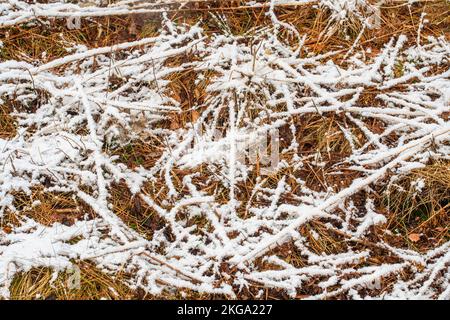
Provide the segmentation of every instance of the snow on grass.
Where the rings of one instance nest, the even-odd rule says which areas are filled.
[[[19,61],[0,61],[0,96],[3,101],[14,99],[23,106],[12,112],[18,123],[17,135],[9,140],[0,140],[0,218],[13,213],[21,222],[9,231],[0,230],[0,295],[7,298],[9,285],[16,273],[43,266],[65,271],[76,261],[90,260],[105,272],[112,273],[123,270],[131,275],[126,284],[157,295],[165,289],[184,288],[204,293],[236,296],[242,288],[256,283],[285,291],[290,297],[296,297],[300,288],[313,280],[320,291],[312,300],[345,294],[352,298],[449,298],[450,259],[448,242],[429,252],[422,253],[395,247],[383,241],[372,243],[368,239],[374,225],[383,224],[386,220],[372,202],[373,187],[383,182],[386,176],[411,170],[432,160],[450,158],[450,123],[442,115],[449,110],[450,89],[449,44],[444,38],[429,38],[407,48],[404,34],[391,38],[373,59],[365,59],[358,53],[349,52],[346,64],[333,63],[332,55],[304,56],[280,40],[274,18],[275,27],[258,32],[251,38],[222,34],[207,35],[197,26],[174,25],[169,20],[157,36],[110,47],[81,51],[45,64],[33,65]],[[334,165],[337,172],[342,169],[357,173],[350,183],[339,189],[314,190],[295,171],[307,164],[308,156],[302,155],[297,118],[318,115],[324,119],[336,116],[344,117],[354,130],[340,126],[343,135],[350,143],[352,152]],[[44,192],[70,192],[95,211],[95,218],[81,220],[70,226],[58,224],[46,226],[22,215],[14,200],[18,193],[32,194],[33,188],[45,186]],[[120,219],[113,209],[111,189],[120,181],[168,224],[147,239]],[[1,7],[0,25],[4,27],[41,17],[70,15],[75,10],[81,15],[117,14],[125,10],[119,3],[107,9],[58,3],[26,5],[23,1],[10,1]],[[257,141],[257,135],[287,128],[292,138],[279,146],[280,161],[269,175],[260,175],[251,183],[256,164],[240,160],[239,141]],[[174,113],[183,112],[180,102],[171,97],[170,83],[176,75],[187,70],[195,72],[197,86],[206,85],[207,98],[201,103],[190,107],[198,114],[192,122],[180,127],[168,127]],[[159,157],[151,167],[128,168],[110,151],[146,136],[165,142]],[[318,255],[311,247],[311,240],[298,230],[314,220],[342,237],[349,246],[338,253],[329,252]],[[287,262],[276,250],[291,243],[306,261],[304,267]],[[377,105],[363,107],[358,100],[369,89],[376,92]],[[377,250],[384,250],[393,262],[365,264]],[[144,191],[145,184],[156,184],[165,194],[163,202]],[[352,196],[365,193],[364,206],[352,206]],[[242,202],[242,184],[250,185],[251,197]],[[372,120],[383,123],[382,132],[374,132],[369,125]],[[192,217],[204,218],[206,226],[201,227],[189,222]],[[394,76],[393,67],[402,62],[402,76]],[[382,291],[376,289],[389,277],[390,287]],[[34,113],[30,107],[38,98],[42,100]],[[112,76],[121,80],[117,87],[111,87]],[[288,181],[294,181],[299,188],[295,193]],[[261,260],[277,267],[265,268]],[[322,156],[318,149],[314,156],[318,161]],[[187,62],[179,57],[196,57]],[[275,185],[268,182],[279,176]],[[36,95],[45,91],[45,99]]]
[[[81,18],[126,15],[133,13],[137,14],[160,13],[166,12],[168,7],[172,10],[186,9],[191,1],[187,0],[165,0],[143,1],[138,0],[128,1],[98,1],[90,0],[72,1],[68,3],[64,1],[49,1],[49,3],[39,3],[39,1],[8,0],[0,5],[0,27],[11,26],[26,22],[38,20],[42,18],[66,18],[68,25],[76,26],[74,19]],[[366,0],[261,0],[255,1],[243,1],[239,4],[233,4],[234,8],[273,8],[286,6],[293,7],[299,7],[310,4],[316,4],[330,11],[331,15],[329,25],[335,24],[340,25],[350,21],[357,21],[371,27],[378,26],[379,22],[380,7],[385,1],[381,0],[374,4]],[[214,3],[209,0],[195,0],[196,4]],[[410,5],[416,1],[409,1]],[[225,0],[223,4],[229,2]]]

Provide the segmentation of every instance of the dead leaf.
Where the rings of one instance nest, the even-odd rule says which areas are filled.
[[[5,226],[4,228],[3,226],[3,231],[8,234],[12,232],[12,228],[9,226]]]
[[[408,237],[410,241],[414,242],[418,242],[420,240],[421,236],[420,234],[414,233],[410,233]]]

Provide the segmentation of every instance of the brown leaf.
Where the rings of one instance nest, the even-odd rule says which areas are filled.
[[[3,226],[3,231],[8,234],[12,232],[12,228],[9,226],[5,226],[4,228]]]
[[[420,240],[421,236],[420,234],[414,233],[410,233],[408,237],[410,241],[414,242],[418,242]]]
[[[450,112],[443,112],[442,114],[442,118],[447,121],[449,120]]]

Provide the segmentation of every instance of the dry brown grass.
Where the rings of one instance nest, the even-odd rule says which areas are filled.
[[[148,293],[141,289],[133,290],[128,287],[125,283],[128,277],[127,274],[120,272],[113,275],[108,274],[97,268],[93,264],[84,263],[74,263],[79,270],[79,284],[74,277],[75,273],[69,270],[61,272],[54,279],[54,271],[47,268],[34,268],[28,271],[17,274],[14,278],[10,287],[10,298],[14,300],[97,300],[101,299],[110,300],[182,300],[186,299],[193,300],[224,299],[228,297],[221,295],[202,294],[186,289],[182,289],[175,291],[164,291],[159,295],[156,296]]]
[[[10,107],[6,105],[0,105],[0,139],[9,139],[14,137],[16,133],[16,123],[14,118],[10,115],[11,111],[12,111]]]
[[[15,194],[14,205],[21,212],[20,216],[25,216],[34,220],[46,226],[50,226],[55,223],[59,223],[67,225],[72,225],[77,220],[83,219],[86,216],[90,218],[95,217],[95,214],[90,207],[79,201],[73,194],[65,193],[45,192],[42,187],[33,189],[30,195],[21,192]],[[8,228],[8,226],[19,224],[19,215],[7,210],[5,215],[0,222],[0,226],[4,228]]]
[[[113,206],[113,210],[127,225],[140,233],[150,239],[152,238],[154,232],[167,227],[166,221],[161,217],[141,199],[139,195],[132,195],[127,187],[122,184],[116,184],[110,192]],[[167,230],[168,237],[170,237],[169,232]]]
[[[140,140],[132,141],[124,146],[113,148],[105,151],[111,154],[119,156],[119,162],[126,164],[129,168],[133,169],[139,166],[143,166],[145,168],[151,168],[161,156],[163,152],[164,148],[164,141],[160,141],[157,137],[150,137]]]
[[[139,36],[135,31],[130,29],[132,18],[116,17],[107,17],[84,20],[80,29],[68,29],[64,21],[51,21],[49,26],[38,23],[34,26],[17,26],[6,29],[0,29],[0,39],[3,43],[3,47],[0,51],[0,60],[5,60],[12,59],[30,62],[31,63],[37,61],[44,63],[64,56],[68,53],[66,49],[76,45],[84,45],[90,48],[109,46],[126,41],[131,41]],[[142,30],[146,36],[152,34],[148,29]]]
[[[386,188],[383,193],[383,204],[387,211],[389,220],[387,228],[401,234],[410,247],[419,250],[425,250],[436,247],[450,239],[450,166],[449,162],[443,161],[439,161],[426,166],[420,169],[414,170],[407,175],[401,176],[399,180],[394,182]],[[417,183],[422,184],[420,192],[416,187]],[[421,236],[418,240],[411,236],[412,234]]]
[[[381,192],[389,219],[387,227],[402,234],[401,240],[396,237],[387,240],[420,250],[439,245],[450,238],[449,219],[450,172],[448,163],[438,162],[413,172],[396,183],[404,187],[391,189],[389,195]],[[76,44],[85,45],[89,48],[107,46],[120,42],[153,36],[161,25],[160,17],[153,15],[135,15],[127,17],[98,18],[84,21],[80,30],[69,30],[61,23],[51,23],[50,27],[39,24],[32,27],[17,26],[6,31],[0,29],[0,40],[4,43],[0,53],[0,61],[11,59],[44,63],[66,55],[66,48]],[[326,190],[330,185],[337,191],[348,185],[354,177],[349,174],[338,176],[328,175],[335,170],[332,166],[350,154],[351,148],[337,125],[348,126],[360,143],[364,143],[363,134],[337,116],[306,115],[295,118],[300,152],[304,155],[320,152],[327,166],[321,168],[308,163],[300,170],[295,172],[289,168],[267,179],[267,186],[275,187],[284,174],[289,177],[286,182],[291,186],[292,195],[299,195],[298,185],[291,177],[299,177],[306,181],[308,187],[317,190]],[[63,273],[50,285],[52,271],[44,268],[31,270],[16,277],[11,287],[11,298],[17,299],[61,299],[146,299],[155,298],[140,291],[132,291],[121,282],[127,275],[108,276],[90,264],[81,264],[81,290],[68,290],[67,285],[68,275]],[[450,37],[450,5],[447,0],[419,1],[410,7],[389,0],[381,10],[383,28],[364,31],[359,45],[372,48],[374,56],[392,35],[405,34],[414,42],[421,14],[426,11],[428,21],[422,33],[424,37],[429,35]],[[263,8],[239,8],[245,1],[211,1],[212,9],[200,3],[179,12],[170,12],[169,17],[178,22],[194,23],[199,21],[207,33],[221,32],[226,28],[234,34],[251,36],[253,29],[271,23]],[[314,53],[322,53],[331,50],[342,50],[343,54],[352,46],[361,29],[360,23],[354,20],[325,37],[330,12],[308,6],[277,8],[278,19],[290,23],[306,36],[305,46]],[[36,189],[31,196],[18,195],[16,205],[28,216],[45,225],[57,222],[69,224],[91,211],[69,194],[49,194]],[[162,219],[138,197],[131,195],[127,188],[118,183],[111,191],[114,212],[128,225],[150,239],[156,230],[165,228],[170,242],[170,230]],[[163,122],[160,126],[170,129],[178,129],[197,119],[198,115],[191,107],[204,104],[209,76],[200,86],[195,86],[196,73],[190,70],[170,76],[169,94],[181,104],[182,112],[170,114],[170,121]],[[164,143],[151,136],[110,151],[131,169],[140,165],[150,169],[162,154]],[[319,224],[306,224],[299,232],[310,240],[312,252],[318,253],[338,253],[350,246],[343,235],[333,233]],[[228,200],[227,189],[218,182],[209,185],[204,182],[210,173],[206,167],[201,167],[194,183],[202,186],[207,195],[218,191],[217,202]],[[16,123],[10,115],[13,106],[0,105],[0,138],[7,139],[15,135]],[[292,265],[301,267],[307,264],[291,242],[273,252]],[[236,186],[238,199],[246,205],[259,172],[256,165],[247,181]],[[167,191],[162,180],[145,185],[144,192],[162,207]],[[170,299],[207,299],[224,297],[199,294],[182,290],[178,292],[166,292],[157,298]],[[261,286],[255,282],[253,287],[244,289],[239,297],[244,299],[255,298]],[[177,190],[183,192],[181,180],[187,172],[174,169],[172,175]],[[297,298],[319,293],[314,283],[305,284]],[[264,288],[263,298],[286,298],[286,294],[278,290]],[[361,105],[373,105],[376,92],[365,92],[360,99]],[[410,182],[423,178],[425,186],[423,193],[415,194]],[[381,251],[369,264],[380,264],[390,258]],[[200,217],[188,222],[198,225],[200,230],[207,227],[207,220]],[[11,213],[2,222],[3,229],[10,223],[17,223],[16,217]],[[419,242],[413,244],[407,237],[412,233],[423,233]],[[177,65],[195,59],[192,55],[168,62]],[[292,138],[288,129],[280,132],[287,144]],[[368,124],[372,131],[382,130],[381,124],[375,122]],[[386,236],[380,230],[373,235],[372,243]],[[227,24],[211,17],[211,13],[225,18]],[[38,101],[25,111],[32,112],[40,105]],[[296,40],[284,30],[285,39],[292,42]],[[242,217],[248,217],[243,207],[237,210]],[[274,267],[260,261],[262,270]],[[282,200],[285,204],[290,202],[288,193]],[[395,71],[397,76],[402,74],[399,66]],[[356,242],[355,247],[368,245]],[[39,204],[30,206],[37,199]],[[313,230],[319,237],[312,237]],[[286,154],[286,160],[293,155]]]
[[[109,299],[142,299],[146,297],[145,292],[131,290],[122,282],[117,280],[124,277],[124,275],[118,274],[113,277],[104,273],[92,265],[84,263],[76,265],[80,271],[80,277],[79,288],[74,278],[75,273],[69,271],[60,273],[52,282],[53,271],[47,268],[35,268],[27,272],[16,275],[10,287],[11,299],[22,300],[32,300],[36,299],[55,300],[86,300]]]
[[[83,44],[90,48],[105,46],[155,35],[161,24],[161,16],[157,14],[136,14],[128,16],[84,19],[80,29],[68,29],[65,23],[50,21],[51,28],[39,23],[32,27],[18,26],[6,29],[0,29],[0,38],[4,45],[0,52],[0,60],[15,59],[31,62],[36,61],[47,62],[67,54],[66,48],[76,44]],[[450,37],[450,4],[445,0],[423,0],[408,6],[405,2],[389,0],[381,8],[382,27],[377,29],[366,29],[360,40],[361,45],[373,47],[375,54],[388,38],[397,34],[405,34],[414,42],[421,15],[425,11],[428,22],[421,33],[425,36],[429,35]],[[201,21],[200,26],[208,33],[228,31],[238,35],[246,34],[250,36],[255,28],[270,25],[270,19],[265,13],[268,8],[251,8],[245,5],[246,1],[238,0],[236,1],[213,1],[194,3],[182,10],[169,11],[169,18],[177,22],[192,24]],[[334,29],[329,25],[330,13],[326,8],[318,8],[308,5],[300,6],[281,6],[276,9],[278,19],[291,24],[306,36],[306,47],[316,53],[332,50],[344,50],[352,46],[361,29],[361,23],[355,19],[351,19],[328,36],[324,35],[328,29]],[[285,30],[284,39],[297,40]],[[217,15],[219,19],[212,18],[212,14]]]
[[[427,23],[422,31],[422,35],[450,36],[450,4],[445,0],[428,0],[420,1],[408,6],[406,2],[389,0],[381,8],[380,14],[381,22],[381,28],[373,29],[366,28],[360,39],[360,45],[373,48],[373,54],[377,53],[378,49],[382,47],[390,37],[400,34],[408,35],[409,41],[414,43],[422,13],[426,13]],[[351,47],[362,29],[362,23],[357,19],[350,19],[342,24],[330,24],[330,12],[325,8],[318,8],[311,5],[302,5],[298,6],[278,6],[275,12],[279,20],[293,25],[302,35],[306,35],[305,46],[314,53],[321,53],[333,50],[345,50]],[[265,14],[267,8],[250,8],[245,5],[245,1],[209,1],[207,9],[205,4],[198,4],[195,10],[191,9],[184,12],[175,12],[172,16],[175,20],[191,22],[202,21],[201,26],[208,32],[217,32],[224,29],[239,35],[246,34],[250,36],[255,28],[272,24],[269,17]],[[282,38],[291,42],[298,41],[287,30],[283,30]],[[225,22],[211,18],[211,13],[223,17]],[[368,1],[375,4],[377,1]]]

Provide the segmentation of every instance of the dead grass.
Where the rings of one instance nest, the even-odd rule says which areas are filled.
[[[123,146],[115,147],[108,147],[105,151],[111,154],[119,157],[118,161],[125,164],[132,169],[141,166],[148,169],[152,167],[161,156],[165,147],[164,146],[164,141],[159,140],[157,137],[147,137],[149,138],[133,141]]]
[[[402,239],[390,239],[419,250],[437,246],[450,238],[449,200],[450,196],[450,177],[449,162],[438,162],[412,172],[382,192],[380,207],[384,208],[389,219],[387,228],[402,234]],[[16,59],[33,63],[44,63],[66,55],[66,48],[81,44],[90,48],[108,46],[120,42],[154,36],[162,20],[154,15],[134,15],[129,17],[98,18],[84,21],[80,30],[68,30],[63,23],[51,23],[50,27],[39,24],[32,27],[19,26],[0,31],[0,39],[3,43],[0,53],[0,60]],[[326,190],[330,185],[337,191],[347,186],[355,177],[345,172],[339,176],[329,175],[338,163],[351,153],[351,148],[338,125],[348,128],[357,138],[357,148],[365,142],[362,133],[337,116],[309,115],[295,118],[299,148],[298,153],[304,156],[319,153],[326,166],[320,167],[306,161],[305,167],[295,172],[289,168],[275,176],[267,178],[267,186],[275,187],[283,175],[288,176],[293,195],[299,195],[298,185],[291,177],[301,177],[313,190]],[[11,287],[11,298],[16,299],[155,299],[141,291],[132,291],[118,280],[126,279],[126,275],[108,276],[90,264],[81,264],[81,289],[68,290],[67,282],[70,275],[62,272],[51,285],[52,271],[44,268],[31,270],[16,276]],[[412,43],[415,38],[421,14],[426,11],[428,21],[422,35],[450,36],[450,4],[445,0],[416,2],[410,7],[388,1],[381,11],[382,28],[364,31],[359,45],[372,48],[372,54],[376,54],[391,36],[405,34]],[[281,7],[277,9],[278,18],[295,26],[306,38],[305,46],[314,53],[322,53],[331,50],[342,50],[342,56],[353,44],[361,29],[360,23],[354,20],[326,36],[329,26],[329,11],[308,6],[295,7]],[[213,8],[205,8],[201,3],[182,12],[173,12],[169,15],[174,21],[192,23],[200,21],[207,33],[221,32],[225,29],[234,34],[251,36],[254,28],[270,24],[264,9],[253,8],[237,9],[244,1],[223,2],[212,1]],[[71,224],[86,213],[91,214],[86,206],[77,202],[71,194],[51,194],[36,190],[31,196],[18,195],[16,205],[26,215],[45,225],[50,225],[56,222]],[[195,86],[196,73],[188,70],[170,77],[169,94],[180,103],[182,112],[170,114],[170,119],[162,123],[161,127],[176,130],[198,119],[198,112],[192,108],[204,104],[210,75],[199,85]],[[131,194],[125,186],[118,184],[111,190],[113,210],[126,224],[150,239],[155,231],[165,228],[169,242],[172,234],[164,221],[138,197]],[[164,141],[150,137],[107,151],[120,157],[119,161],[131,168],[142,166],[150,169],[160,157],[164,148]],[[307,224],[299,230],[311,243],[311,250],[317,254],[343,252],[350,245],[360,248],[363,243],[349,244],[342,235],[332,233],[320,224]],[[13,107],[28,112],[35,112],[46,96],[39,95],[35,102],[23,109],[19,106],[0,106],[0,138],[9,139],[15,135],[16,123],[10,115]],[[200,175],[196,177],[194,183],[202,186],[207,195],[216,193],[218,203],[228,200],[227,188],[218,183],[205,183],[210,172],[207,167],[197,168]],[[296,267],[305,266],[307,262],[291,242],[273,252]],[[256,283],[251,287],[243,290],[238,297],[245,299],[258,297],[259,290],[264,290],[263,299],[288,298],[281,290],[263,288]],[[161,180],[144,186],[144,192],[161,207],[168,191]],[[246,205],[259,172],[256,165],[247,181],[236,186],[238,199]],[[155,298],[170,299],[200,299],[223,298],[182,290],[178,292],[167,292]],[[304,285],[298,293],[299,299],[319,292],[313,281]],[[182,177],[190,172],[175,169],[172,173],[176,189],[182,193]],[[373,106],[376,92],[363,92],[358,103]],[[380,264],[390,258],[381,251],[366,264]],[[293,138],[288,128],[280,128],[284,143],[289,144]],[[199,217],[189,223],[197,225],[199,229],[208,228],[206,218]],[[2,227],[17,223],[16,217],[11,213],[2,222]],[[424,181],[422,192],[416,192],[411,183],[420,179]],[[169,63],[177,65],[196,58],[192,56],[185,56]],[[382,124],[373,122],[367,125],[375,134]],[[419,242],[413,242],[407,237],[415,233],[421,234]],[[281,37],[292,42],[296,41],[285,29]],[[374,243],[382,237],[380,229],[370,240]],[[275,267],[257,260],[264,271]],[[401,65],[395,67],[395,76],[402,76]],[[242,206],[238,211],[241,217],[249,217]],[[284,195],[283,203],[290,203],[289,195]],[[388,278],[382,288],[388,287]],[[181,212],[177,219],[184,218]],[[287,153],[286,160],[293,155]]]
[[[397,233],[400,233],[409,246],[417,250],[426,250],[437,246],[450,239],[450,162],[440,161],[428,165],[423,168],[414,170],[407,175],[403,176],[398,180],[389,185],[383,193],[383,204],[387,211],[389,220],[387,228]],[[419,240],[414,236],[410,235],[419,235]]]
[[[227,297],[222,295],[201,294],[187,289],[183,289],[175,291],[164,291],[159,295],[155,296],[148,293],[141,289],[132,290],[125,284],[128,278],[127,274],[122,272],[112,275],[106,273],[89,263],[81,262],[83,263],[75,263],[74,271],[69,270],[61,272],[54,279],[54,271],[47,268],[34,268],[26,272],[23,272],[15,276],[10,287],[10,298],[14,300],[98,300],[100,299],[109,300],[192,300],[227,299]],[[76,275],[79,270],[79,282]]]
[[[107,46],[120,42],[134,40],[155,35],[161,24],[161,16],[156,14],[136,14],[128,16],[83,19],[81,29],[68,29],[63,19],[57,23],[52,19],[49,27],[40,23],[30,27],[20,26],[0,30],[0,40],[4,43],[0,53],[0,60],[14,59],[30,62],[40,61],[44,63],[63,56],[67,54],[66,48],[81,44],[91,48]],[[432,35],[450,37],[450,4],[445,0],[435,0],[419,1],[409,6],[402,2],[389,0],[381,9],[382,27],[377,29],[366,29],[361,38],[361,45],[372,47],[374,55],[390,36],[402,33],[408,36],[410,41],[414,41],[421,16],[424,11],[428,21],[422,32],[423,36]],[[180,10],[169,11],[169,18],[177,22],[192,24],[201,21],[200,25],[208,33],[228,31],[234,34],[251,36],[255,28],[270,25],[270,19],[265,13],[268,8],[251,8],[246,5],[246,1],[239,0],[235,1],[213,1],[193,3]],[[361,23],[356,19],[351,19],[343,25],[336,27],[330,24],[330,12],[325,8],[319,8],[310,5],[277,7],[276,12],[279,20],[290,23],[303,34],[307,35],[305,44],[308,49],[315,53],[321,53],[332,50],[345,50],[351,47],[361,30]],[[298,41],[285,29],[281,36],[291,42]]]
[[[439,36],[443,35],[447,37],[450,35],[450,4],[444,0],[437,0],[435,1],[423,1],[417,2],[410,6],[398,1],[387,1],[381,8],[380,12],[381,24],[381,28],[370,29],[366,28],[362,35],[359,44],[365,48],[372,47],[372,54],[376,54],[385,42],[391,37],[400,34],[407,35],[411,43],[415,40],[422,13],[426,13],[426,18],[428,22],[425,26],[423,32],[427,35]],[[347,49],[351,47],[361,31],[362,27],[361,22],[356,19],[350,19],[342,25],[329,25],[330,17],[328,10],[318,9],[310,7],[301,8],[303,10],[296,10],[293,8],[284,8],[280,9],[279,19],[293,24],[303,34],[308,34],[306,45],[316,53],[321,53],[332,50]],[[369,1],[374,3],[377,1]]]
[[[11,109],[6,105],[0,105],[0,139],[10,139],[14,137],[16,133],[16,123],[14,118],[10,115]]]
[[[117,280],[125,276],[119,273],[113,277],[104,273],[92,265],[84,263],[76,265],[80,269],[79,288],[75,277],[76,273],[72,271],[61,272],[52,282],[53,271],[47,268],[35,268],[27,272],[16,275],[10,287],[11,299],[20,300],[32,300],[36,299],[51,300],[87,300],[110,299],[141,299],[146,297],[145,292],[131,290],[122,282]]]
[[[28,195],[22,192],[15,195],[14,206],[24,215],[46,226],[50,226],[55,223],[59,223],[67,225],[71,225],[77,220],[82,219],[86,216],[90,218],[95,217],[95,214],[90,207],[79,201],[73,194],[67,193],[44,192],[42,188],[37,188]],[[11,225],[16,225],[19,223],[17,215],[8,211],[1,221],[0,225],[5,228]]]
[[[415,41],[418,28],[422,13],[426,13],[427,23],[422,32],[425,38],[428,35],[439,36],[443,35],[448,38],[450,34],[450,4],[444,0],[434,0],[420,1],[410,5],[405,2],[389,0],[381,8],[380,12],[381,28],[370,29],[366,28],[360,39],[360,45],[373,48],[373,55],[381,48],[391,36],[402,34],[407,35],[411,43]],[[299,6],[278,6],[275,11],[279,20],[293,25],[302,35],[306,35],[305,46],[314,53],[322,53],[333,50],[343,50],[343,54],[351,47],[361,31],[362,25],[359,19],[350,19],[342,24],[330,23],[330,13],[328,9],[310,5],[301,5]],[[245,5],[245,1],[210,1],[207,8],[205,4],[199,4],[193,9],[175,13],[171,16],[176,20],[192,23],[198,21],[202,21],[201,25],[206,31],[211,33],[225,30],[234,34],[251,36],[255,28],[272,24],[269,18],[265,13],[266,8],[250,8]],[[298,40],[287,30],[282,30],[281,38],[292,43]],[[220,19],[211,18],[212,13]],[[338,60],[343,57],[339,55],[334,58]],[[375,4],[377,1],[368,1]]]
[[[49,26],[38,23],[33,26],[17,26],[7,29],[0,29],[0,39],[3,43],[3,47],[0,51],[0,60],[15,59],[32,63],[38,61],[41,63],[45,63],[55,59],[60,58],[68,54],[66,49],[78,45],[84,45],[89,48],[93,48],[107,46],[126,41],[131,41],[140,35],[131,27],[132,23],[132,18],[114,17],[107,17],[105,18],[93,18],[83,20],[82,25],[80,29],[68,29],[63,20],[59,21],[51,21]],[[151,32],[146,28],[144,34],[150,36]]]
[[[149,239],[151,239],[155,231],[165,228],[167,229],[168,239],[170,232],[167,223],[164,219],[158,215],[156,211],[151,208],[137,195],[132,195],[127,187],[122,184],[116,184],[110,192],[113,206],[113,211],[130,227],[137,231],[141,234],[146,236]]]

